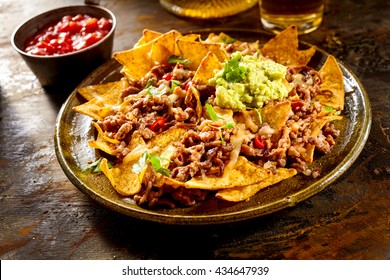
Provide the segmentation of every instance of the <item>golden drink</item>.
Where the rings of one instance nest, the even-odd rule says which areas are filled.
[[[324,6],[324,0],[259,0],[261,21],[265,29],[278,33],[293,24],[297,26],[299,34],[303,34],[308,33],[318,28],[322,21]]]
[[[201,19],[207,19],[224,17],[233,15],[244,11],[252,7],[257,4],[258,0],[160,0],[160,4],[169,11],[177,15],[182,16]]]

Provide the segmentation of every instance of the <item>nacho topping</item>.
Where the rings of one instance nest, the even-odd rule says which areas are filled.
[[[229,108],[235,111],[246,109],[248,107],[255,108],[259,108],[263,107],[265,101],[270,100],[281,100],[287,97],[291,87],[285,80],[287,67],[270,60],[265,59],[256,55],[251,55],[243,56],[240,52],[236,52],[231,55],[231,59],[224,63],[224,68],[216,73],[213,79],[208,82],[216,87],[216,97],[215,101],[218,106],[222,108]]]
[[[143,207],[177,207],[190,206],[207,199],[208,195],[214,195],[221,199],[237,202],[250,199],[263,188],[271,186],[298,174],[319,177],[321,172],[314,164],[316,154],[330,153],[339,133],[333,122],[342,119],[340,115],[343,105],[344,94],[341,74],[333,57],[319,71],[304,64],[284,65],[277,59],[264,58],[260,53],[267,50],[270,45],[285,41],[282,36],[261,46],[257,43],[242,42],[223,34],[211,34],[204,42],[198,34],[183,35],[174,30],[164,34],[146,30],[133,49],[115,54],[115,58],[123,65],[122,73],[124,77],[120,81],[84,87],[78,90],[88,101],[75,107],[75,111],[91,117],[98,136],[88,142],[91,147],[100,151],[103,158],[99,167],[119,194],[130,198]],[[295,49],[287,61],[292,61],[301,50]],[[289,55],[283,52],[284,59]]]

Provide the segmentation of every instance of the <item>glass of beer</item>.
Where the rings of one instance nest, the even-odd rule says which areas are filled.
[[[160,4],[169,11],[179,16],[189,17],[193,18],[202,19],[212,19],[224,17],[231,16],[244,11],[254,6],[258,3],[258,0],[160,0]]]
[[[296,25],[298,29],[298,34],[306,34],[317,29],[322,22],[324,6],[324,0],[259,0],[261,22],[264,28],[273,32],[278,33],[291,25]]]

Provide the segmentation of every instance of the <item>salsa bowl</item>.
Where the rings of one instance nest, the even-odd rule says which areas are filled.
[[[74,87],[93,70],[111,58],[112,54],[114,36],[116,25],[116,19],[114,14],[109,10],[103,7],[95,5],[79,5],[77,6],[68,6],[55,9],[45,12],[25,21],[18,26],[13,33],[11,40],[12,45],[45,88],[66,89],[71,89]],[[66,53],[45,55],[41,55],[30,53],[25,50],[26,42],[37,35],[43,29],[52,23],[59,22],[64,16],[75,16],[77,15],[87,15],[94,18],[104,18],[111,22],[111,27],[108,32],[98,41],[90,44],[84,48]]]

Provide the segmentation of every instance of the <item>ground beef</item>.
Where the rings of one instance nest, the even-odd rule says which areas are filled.
[[[175,155],[171,159],[171,164],[170,168],[171,172],[171,177],[181,181],[186,181],[195,176],[204,176],[212,174],[216,176],[222,176],[226,162],[230,157],[230,153],[234,147],[229,141],[228,137],[222,143],[221,136],[223,136],[220,131],[206,126],[202,131],[191,130],[185,133],[181,142],[176,144],[177,148]]]

